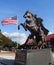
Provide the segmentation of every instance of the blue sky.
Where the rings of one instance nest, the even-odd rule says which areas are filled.
[[[23,28],[22,26],[21,28],[18,32],[18,30],[16,25],[11,25],[13,24],[9,25],[2,26],[1,21],[6,18],[8,17],[17,15],[18,17],[18,21],[19,25],[22,21],[22,23],[26,21],[25,20],[23,17],[24,13],[28,10],[32,12],[33,13],[38,15],[38,17],[41,17],[44,21],[43,20],[43,25],[50,31],[48,32],[53,32],[54,34],[54,0],[0,0],[0,28],[2,32],[6,32],[11,33],[15,32],[24,33],[27,35],[29,34],[28,30],[27,33]]]

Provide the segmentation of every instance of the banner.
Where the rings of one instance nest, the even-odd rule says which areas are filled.
[[[17,24],[17,16],[15,16],[7,18],[2,21],[2,25],[11,24]]]

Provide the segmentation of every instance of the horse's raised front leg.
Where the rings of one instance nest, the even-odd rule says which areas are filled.
[[[26,25],[22,23],[18,26],[18,29],[20,29],[20,25],[24,27],[23,28],[27,31]]]
[[[18,31],[20,29],[20,25],[18,25]]]

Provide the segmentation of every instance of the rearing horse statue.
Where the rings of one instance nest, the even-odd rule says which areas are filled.
[[[29,30],[31,34],[32,38],[34,35],[36,38],[36,40],[37,46],[40,40],[43,42],[45,41],[45,35],[49,34],[48,33],[48,30],[44,27],[42,23],[44,21],[42,19],[37,17],[37,15],[30,13],[32,12],[26,11],[26,12],[23,17],[27,20],[25,22],[20,24],[18,27],[19,30],[21,28],[19,27],[21,24],[26,31]]]

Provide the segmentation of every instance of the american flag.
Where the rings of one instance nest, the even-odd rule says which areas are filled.
[[[2,25],[11,24],[17,24],[17,16],[15,16],[7,18],[2,21]]]

